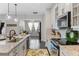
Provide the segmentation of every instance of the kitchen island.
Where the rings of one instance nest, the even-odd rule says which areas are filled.
[[[16,42],[8,42],[6,38],[5,42],[6,40],[6,44],[2,45],[0,45],[0,56],[24,56],[26,54],[27,44],[26,44],[29,36],[31,35],[29,34],[24,36],[23,37],[23,38]]]

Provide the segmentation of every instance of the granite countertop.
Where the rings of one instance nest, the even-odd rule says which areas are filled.
[[[64,56],[79,56],[79,44],[75,45],[67,45],[63,42],[59,40],[56,40],[57,43],[60,49],[60,52],[62,52]]]
[[[65,56],[79,56],[79,45],[59,45],[60,47],[60,49]]]
[[[16,42],[7,42],[6,40],[6,44],[2,45],[0,45],[0,54],[3,53],[8,53],[13,49],[19,44],[23,41],[26,39],[24,38],[28,38],[26,37],[30,36],[30,34],[26,35],[25,35],[22,40],[21,38],[20,41]]]
[[[66,45],[65,43],[63,44],[62,42],[58,42],[59,46],[62,51],[62,53],[66,56],[79,56],[79,44],[75,45]]]

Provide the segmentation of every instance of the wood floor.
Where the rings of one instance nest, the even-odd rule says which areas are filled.
[[[35,50],[31,49],[28,49],[26,56],[49,56],[49,53],[47,49],[33,49]]]

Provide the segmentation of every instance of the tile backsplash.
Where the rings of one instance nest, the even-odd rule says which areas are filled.
[[[61,38],[66,38],[66,29],[62,29],[61,31],[60,29],[58,30],[61,34]]]

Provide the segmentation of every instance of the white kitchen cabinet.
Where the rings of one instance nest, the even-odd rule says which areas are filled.
[[[58,5],[58,16],[61,16],[62,14],[62,4],[60,2]]]
[[[18,53],[19,52],[18,48],[19,50],[18,46],[12,50],[9,54],[9,56],[16,56]]]
[[[70,3],[65,3],[65,12],[71,11],[72,7],[71,9],[72,4]]]
[[[24,52],[23,50],[24,54],[25,56],[26,54],[27,50],[26,52],[27,48],[27,41],[28,40],[24,41]],[[27,37],[27,39],[28,39],[28,38]]]
[[[71,18],[72,16],[71,23],[71,27],[76,30],[79,30],[79,3],[73,3],[72,6],[72,11]]]
[[[57,22],[58,18],[62,17],[63,14],[64,16],[64,13],[67,14],[65,13],[72,10],[72,4],[70,3],[57,3],[51,10],[51,20],[52,18],[51,22],[51,26],[54,28],[58,29]],[[52,22],[53,22],[53,23],[52,24]]]
[[[58,16],[60,16],[64,14],[65,12],[65,3],[61,3],[57,4],[58,6]]]
[[[25,56],[27,47],[26,42],[26,40],[25,40],[22,42],[9,53],[9,56]]]
[[[15,56],[15,52],[13,51],[12,50],[9,54],[9,56]]]
[[[20,49],[19,54],[20,56],[24,56],[26,53],[26,41],[24,41],[24,42],[20,44],[19,49]]]
[[[60,47],[60,56],[65,56],[62,49]]]
[[[65,51],[65,47],[62,48],[61,46],[60,51],[60,56],[69,56],[68,52]]]
[[[62,51],[61,53],[60,51],[60,56],[65,56]]]
[[[69,11],[71,11],[71,3],[59,3],[58,6],[58,15],[59,17],[63,15],[65,13]]]

